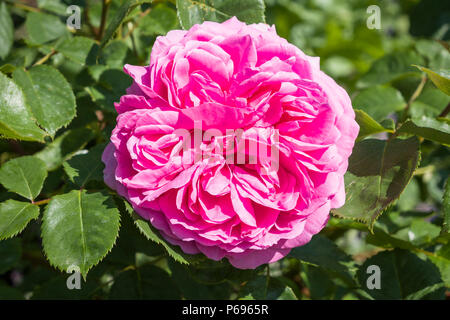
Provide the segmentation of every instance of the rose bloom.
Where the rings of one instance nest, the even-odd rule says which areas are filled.
[[[264,24],[247,25],[233,18],[222,23],[205,22],[186,31],[176,30],[157,38],[152,49],[149,67],[126,65],[124,69],[135,81],[115,106],[118,113],[117,124],[103,155],[105,183],[130,202],[137,213],[156,227],[168,242],[179,246],[188,254],[202,253],[215,261],[226,257],[234,267],[245,269],[276,261],[287,255],[292,248],[305,244],[326,225],[330,209],[340,207],[345,203],[344,174],[359,130],[348,94],[319,68],[319,58],[308,56],[276,34],[275,28]],[[213,129],[221,133],[204,140],[199,144],[188,142],[175,131],[181,129],[194,135],[199,123],[203,130]],[[245,147],[250,140],[262,149],[275,147],[277,158],[270,161]],[[226,160],[239,148],[247,160],[243,163]],[[242,129],[242,136],[226,137],[228,129]],[[190,155],[194,157],[202,153],[198,161],[183,161],[183,156]]]

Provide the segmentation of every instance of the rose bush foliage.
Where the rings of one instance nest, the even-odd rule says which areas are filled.
[[[448,79],[450,60],[445,16],[449,8],[425,0],[412,4],[380,1],[381,29],[368,29],[366,8],[373,2],[333,0],[326,3],[311,1],[248,0],[237,6],[235,0],[105,1],[73,1],[80,9],[80,29],[69,29],[66,23],[75,12],[63,1],[17,1],[0,2],[0,298],[197,299],[444,299],[450,282],[449,229],[449,182],[450,146]],[[279,157],[276,170],[259,154],[249,149],[245,159],[258,159],[256,163],[237,164],[225,162],[239,144],[231,145],[224,135],[227,129],[242,130],[241,142],[257,141],[259,147],[275,146]],[[185,129],[194,136],[201,121],[201,130],[220,129],[200,144],[181,144],[176,129]],[[369,265],[380,265],[383,278],[393,283],[375,292],[366,286]],[[66,279],[74,270],[83,274],[82,290],[67,290]],[[199,162],[184,163],[181,154],[201,155]]]

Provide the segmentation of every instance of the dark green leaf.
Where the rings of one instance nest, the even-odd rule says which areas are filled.
[[[52,198],[45,211],[42,228],[42,235],[44,251],[51,264],[62,270],[71,272],[77,268],[84,278],[90,269],[103,259],[113,246],[118,236],[120,215],[111,197],[103,193],[88,193],[84,190],[75,190],[65,194],[56,196]]]
[[[69,177],[71,181],[81,187],[85,186],[87,182],[92,181],[103,181],[103,170],[104,166],[101,160],[101,158],[105,145],[101,144],[96,146],[88,151],[89,150],[85,150],[85,152],[77,154],[69,160],[63,163],[64,169],[66,173]]]
[[[29,105],[37,121],[52,137],[60,127],[67,126],[76,114],[76,109],[75,98],[70,85],[58,70],[50,66],[40,65],[33,68],[27,71],[20,69],[16,69],[13,74],[13,78],[22,89],[25,95],[27,104]]]
[[[168,254],[175,260],[180,263],[189,264],[190,257],[182,252],[181,250],[167,243],[166,241],[153,226],[151,226],[149,222],[145,220],[135,213],[131,206],[126,202],[124,202],[128,213],[131,214],[135,224],[143,235],[149,240],[161,245],[166,249]]]
[[[398,198],[408,184],[419,161],[419,142],[417,138],[413,137],[405,140],[397,139],[387,141],[371,139],[364,140],[356,143],[349,161],[349,165],[348,170],[344,177],[346,190],[346,202],[344,206],[333,211],[337,215],[342,217],[354,219],[367,223],[371,227],[380,214]]]
[[[33,156],[25,156],[13,159],[4,164],[0,169],[0,183],[4,185],[10,191],[17,193],[30,200],[34,200],[39,195],[46,177],[47,177],[47,172],[45,163],[41,160]]]
[[[0,275],[11,269],[17,265],[20,259],[22,254],[21,242],[19,238],[9,239],[0,241]]]
[[[39,207],[33,204],[29,203],[21,202],[14,200],[10,199],[5,202],[0,203],[0,240],[6,239],[14,236],[21,232],[27,225],[31,220],[36,219],[39,215]]]
[[[354,268],[354,264],[350,256],[348,256],[345,252],[338,248],[336,244],[324,236],[320,235],[314,235],[310,242],[302,246],[295,248],[290,252],[289,256],[300,260],[306,263],[321,267],[337,274],[345,281],[349,284],[353,284]]]
[[[412,253],[399,249],[382,252],[368,259],[361,267],[358,272],[358,278],[363,289],[371,296],[376,299],[443,299],[445,290],[438,270],[431,262],[422,260]],[[367,268],[372,265],[376,265],[380,268],[381,278],[381,289],[369,289],[367,286],[367,279],[371,274],[367,274]]]
[[[265,22],[264,12],[265,8],[263,0],[248,0],[244,1],[238,0],[177,0],[176,3],[178,12],[178,16],[181,24],[184,29],[189,29],[195,24],[200,24],[205,21],[211,21],[222,22],[236,16],[241,21],[248,23],[254,23]]]
[[[73,156],[75,152],[82,148],[94,137],[94,133],[90,129],[84,128],[78,128],[80,129],[69,130],[65,132],[54,140],[53,142],[49,144],[41,151],[35,154],[35,156],[44,161],[47,167],[47,170],[54,170],[60,166],[65,160],[69,159]]]
[[[0,284],[0,300],[23,300],[24,298],[24,294],[19,290],[15,288],[3,285]]]
[[[298,300],[294,293],[292,289],[284,284],[283,282],[276,278],[268,278],[264,276],[259,276],[247,282],[244,287],[242,287],[238,297],[243,300]]]
[[[134,270],[130,270],[123,272],[116,277],[110,292],[109,298],[115,300],[144,300],[151,299],[155,300],[174,299],[179,299],[180,295],[173,281],[165,271],[157,267],[150,265],[146,265]]]
[[[10,79],[6,76],[0,73],[0,135],[8,138],[35,141],[43,141],[45,134],[45,132],[38,127],[31,112],[31,109],[26,104],[24,95],[20,88]]]

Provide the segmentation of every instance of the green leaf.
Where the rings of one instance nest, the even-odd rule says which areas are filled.
[[[121,6],[119,7],[111,21],[106,29],[105,33],[99,47],[103,48],[112,38],[114,34],[125,18],[137,5],[148,2],[153,2],[151,1],[125,0]]]
[[[178,20],[176,11],[165,4],[161,3],[153,7],[150,12],[142,22],[140,25],[140,27],[142,34],[153,34],[164,35],[171,30],[177,28],[178,24]]]
[[[38,7],[57,14],[59,15],[66,16],[67,5],[62,3],[60,0],[37,0]]]
[[[8,271],[13,268],[19,263],[22,253],[21,242],[19,238],[9,239],[0,241],[0,275]]]
[[[97,55],[98,51],[98,46],[94,40],[92,39],[80,36],[75,37],[71,38],[65,40],[56,47],[56,50],[61,53],[68,58],[75,62],[79,63],[83,65],[90,64],[95,64],[95,59]]]
[[[166,242],[166,241],[154,227],[150,225],[149,221],[145,220],[135,213],[131,206],[128,202],[124,201],[125,207],[127,212],[131,215],[133,219],[135,224],[139,230],[147,239],[152,241],[163,246],[171,257],[178,262],[184,264],[189,264],[192,258],[185,254],[179,249]]]
[[[438,270],[431,262],[422,260],[412,253],[404,250],[396,249],[392,251],[384,251],[366,260],[358,271],[358,278],[363,289],[365,291],[375,299],[391,300],[404,299],[443,299],[445,290]],[[371,276],[367,272],[367,268],[372,265],[379,266],[381,274],[380,289],[369,289],[367,286],[367,279]]]
[[[17,193],[30,200],[34,200],[39,195],[46,177],[47,177],[47,172],[45,163],[41,160],[33,156],[25,156],[13,159],[4,164],[0,169],[0,182],[6,188],[11,191]]]
[[[406,103],[401,93],[397,90],[391,87],[379,86],[374,86],[360,92],[353,100],[353,105],[355,109],[360,109],[373,117],[376,121],[380,121],[386,118],[390,114],[405,108]]]
[[[81,288],[77,289],[69,290],[67,286],[67,282],[69,275],[59,274],[44,282],[36,286],[33,291],[32,300],[81,300],[94,299],[93,295],[99,287],[98,281],[91,281],[91,279],[80,283]]]
[[[26,18],[25,25],[29,40],[34,44],[43,44],[61,37],[68,32],[65,25],[60,20],[57,16],[52,15],[40,12],[29,12]]]
[[[0,3],[0,58],[3,59],[8,55],[12,47],[13,42],[14,38],[14,27],[13,22],[10,15],[5,2]]]
[[[85,186],[87,182],[92,181],[103,181],[103,170],[104,166],[101,160],[101,157],[105,146],[104,144],[100,144],[89,150],[85,150],[83,153],[79,153],[74,156],[69,160],[63,163],[64,169],[66,173],[69,177],[71,181],[81,187]]]
[[[358,87],[368,87],[374,85],[387,83],[405,76],[416,75],[420,75],[417,70],[411,65],[418,64],[423,64],[423,58],[411,50],[406,52],[398,52],[387,55],[375,61],[368,72],[362,76],[358,83]]]
[[[111,197],[102,192],[88,193],[84,190],[74,190],[69,193],[53,197],[45,209],[42,227],[42,235],[44,251],[51,264],[64,271],[70,272],[78,268],[85,279],[89,269],[99,263],[112,248],[118,236],[120,215]]]
[[[446,145],[450,145],[450,125],[445,121],[437,119],[429,118],[424,116],[419,119],[411,119],[407,121],[398,129],[398,133],[403,134],[403,133],[416,135],[432,141],[434,141]]]
[[[347,284],[353,284],[354,282],[353,278],[354,274],[354,261],[332,241],[321,235],[315,235],[308,244],[292,249],[289,256],[298,259],[303,262],[316,266],[319,266],[329,271],[334,273],[343,279]]]
[[[327,273],[323,268],[312,266],[314,265],[302,264],[302,279],[309,290],[311,299],[316,300],[318,299],[323,300],[329,300],[333,298],[336,292],[337,287],[332,280],[329,273]]]
[[[171,272],[171,276],[177,285],[184,299],[212,299],[210,300],[219,299],[228,299],[231,293],[232,288],[228,281],[224,281],[219,283],[215,282],[214,284],[207,284],[199,282],[198,279],[193,277],[190,271],[191,267],[177,263],[173,259],[169,259],[168,264]],[[221,277],[227,279],[227,273]],[[219,268],[218,272],[223,270]],[[253,270],[247,270],[253,272]]]
[[[241,289],[239,295],[239,299],[244,300],[298,300],[291,288],[287,286],[280,280],[276,278],[269,278],[269,282],[266,276],[257,276],[256,278],[249,281]]]
[[[183,28],[188,29],[196,24],[200,24],[205,21],[211,21],[222,22],[236,16],[240,21],[248,23],[256,23],[265,22],[264,12],[265,8],[263,0],[248,0],[244,1],[238,0],[177,0],[176,2],[178,13],[178,17]]]
[[[450,244],[445,244],[447,245],[444,245],[438,250],[435,253],[427,255],[428,259],[434,263],[436,265],[440,272],[443,280],[446,286],[446,287],[450,288]]]
[[[156,300],[179,299],[180,295],[173,280],[169,276],[167,272],[155,266],[149,265],[145,265],[134,270],[129,270],[120,274],[115,278],[113,286],[111,288],[109,299],[116,300],[145,300],[149,299]]]
[[[58,129],[69,124],[76,114],[76,109],[75,98],[70,85],[58,70],[50,66],[42,65],[31,68],[27,71],[20,69],[16,69],[13,74],[13,78],[22,89],[25,95],[27,104],[30,106],[32,111],[38,122],[50,135],[54,136]]]
[[[36,157],[44,161],[48,170],[50,171],[54,170],[60,166],[64,161],[69,159],[73,156],[75,152],[82,148],[94,137],[94,133],[90,129],[84,128],[77,128],[79,129],[69,130],[65,132],[61,135],[57,137],[54,141],[49,144],[41,151],[35,154]]]
[[[447,232],[450,232],[450,178],[448,178],[445,184],[445,188],[442,203],[442,209],[444,217],[443,229]]]
[[[450,95],[450,70],[446,70],[434,71],[424,67],[419,66],[415,66],[419,69],[427,74],[428,76],[436,86],[438,88],[443,92],[447,94],[448,95]]]
[[[20,88],[10,79],[6,76],[0,73],[0,134],[6,138],[35,141],[43,141],[45,135],[45,132],[38,127],[31,112],[31,109],[26,105],[24,95]]]
[[[372,118],[365,112],[361,110],[355,110],[355,119],[360,127],[360,129],[357,140],[360,140],[368,136],[379,133],[384,132],[393,132],[393,130],[384,127],[379,123]]]
[[[11,287],[3,285],[0,284],[0,300],[23,300],[24,298],[24,294],[19,290],[13,287]]]
[[[349,161],[348,171],[345,175],[346,202],[344,206],[332,212],[341,217],[358,220],[368,224],[370,228],[382,212],[396,200],[397,200],[411,179],[414,171],[417,167],[420,155],[419,148],[419,142],[417,138],[413,137],[405,140],[399,139],[385,141],[372,139],[367,139],[356,143]]]
[[[39,207],[33,204],[29,203],[21,202],[14,200],[10,199],[5,202],[0,203],[0,240],[6,239],[14,236],[23,231],[23,230],[31,220],[36,219],[39,215]]]

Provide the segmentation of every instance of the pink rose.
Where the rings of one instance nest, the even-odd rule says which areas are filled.
[[[226,257],[236,268],[254,268],[262,264],[276,261],[288,254],[291,249],[305,244],[326,225],[330,209],[342,206],[345,200],[344,175],[359,128],[354,119],[354,113],[347,92],[320,70],[319,58],[308,56],[276,34],[275,28],[264,24],[247,25],[233,18],[223,23],[205,22],[186,31],[176,30],[157,38],[151,53],[150,65],[145,67],[127,65],[123,68],[135,81],[116,105],[119,116],[109,144],[103,154],[105,182],[130,202],[137,213],[152,223],[170,243],[180,246],[184,252],[191,254],[202,253],[215,261]],[[270,159],[247,146],[252,143],[264,152],[270,149]],[[193,140],[178,134],[177,130],[187,132]],[[241,136],[229,135],[229,130],[241,131]],[[239,151],[245,162],[234,161]],[[216,133],[207,138],[203,133],[212,130]],[[199,134],[203,141],[195,142],[194,134]]]

